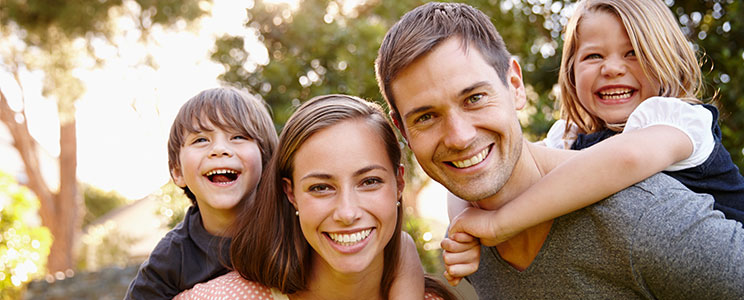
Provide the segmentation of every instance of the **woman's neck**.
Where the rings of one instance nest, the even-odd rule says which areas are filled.
[[[361,299],[359,297],[366,299],[380,299],[379,294],[383,268],[383,254],[379,255],[370,265],[367,269],[361,272],[351,274],[347,273],[340,273],[335,270],[316,254],[313,257],[314,261],[312,274],[306,290],[298,292],[288,297],[293,300]]]

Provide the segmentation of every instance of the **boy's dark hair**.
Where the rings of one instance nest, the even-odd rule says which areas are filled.
[[[184,143],[184,137],[190,133],[214,129],[207,126],[207,121],[225,131],[235,131],[253,139],[257,142],[261,154],[262,168],[265,168],[277,144],[277,134],[266,103],[262,100],[250,94],[231,87],[222,87],[205,90],[188,100],[180,109],[172,125],[168,142],[168,164],[172,175],[174,170],[180,170],[180,151]],[[195,197],[188,187],[183,187],[184,192],[194,205],[197,205]]]
[[[503,40],[488,17],[482,12],[466,4],[458,3],[449,3],[431,2],[420,6],[405,14],[386,34],[379,50],[375,65],[376,75],[379,87],[391,111],[391,115],[402,126],[403,124],[396,105],[396,100],[391,90],[391,83],[400,72],[418,58],[428,53],[437,46],[451,37],[459,37],[465,50],[472,45],[480,51],[487,63],[491,64],[505,85],[511,55],[505,47]]]

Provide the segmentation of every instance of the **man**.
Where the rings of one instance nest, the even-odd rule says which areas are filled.
[[[525,230],[505,242],[492,247],[481,247],[479,269],[468,277],[481,299],[500,298],[699,298],[744,298],[744,230],[739,223],[723,219],[720,213],[712,210],[712,197],[695,194],[665,175],[657,174],[592,206]],[[516,113],[527,102],[520,67],[505,48],[503,41],[487,16],[470,6],[453,3],[428,3],[408,13],[390,29],[382,43],[376,65],[377,78],[382,92],[391,109],[391,117],[427,174],[445,186],[454,194],[483,210],[496,210],[528,188],[571,154],[534,145],[524,140]],[[472,251],[464,251],[461,257],[444,257],[455,261],[472,259]],[[470,208],[454,222],[462,222],[479,209]],[[448,270],[449,276],[456,277],[474,270]],[[467,240],[460,240],[456,247],[467,247]],[[470,228],[469,232],[488,232],[482,228]]]

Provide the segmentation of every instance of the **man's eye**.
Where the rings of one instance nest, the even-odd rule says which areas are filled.
[[[483,94],[476,94],[469,96],[466,100],[467,103],[472,104],[479,102],[484,96]]]
[[[414,123],[416,123],[416,124],[430,120],[432,118],[431,114],[427,113],[428,114],[424,114],[415,119]]]

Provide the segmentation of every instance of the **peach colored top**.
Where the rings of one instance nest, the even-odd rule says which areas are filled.
[[[200,299],[205,300],[236,299],[267,300],[288,300],[288,297],[277,290],[273,288],[269,288],[261,284],[244,279],[238,273],[233,271],[204,283],[199,283],[189,290],[184,291],[177,295],[174,300]],[[442,300],[442,298],[434,294],[426,293],[423,300]]]

